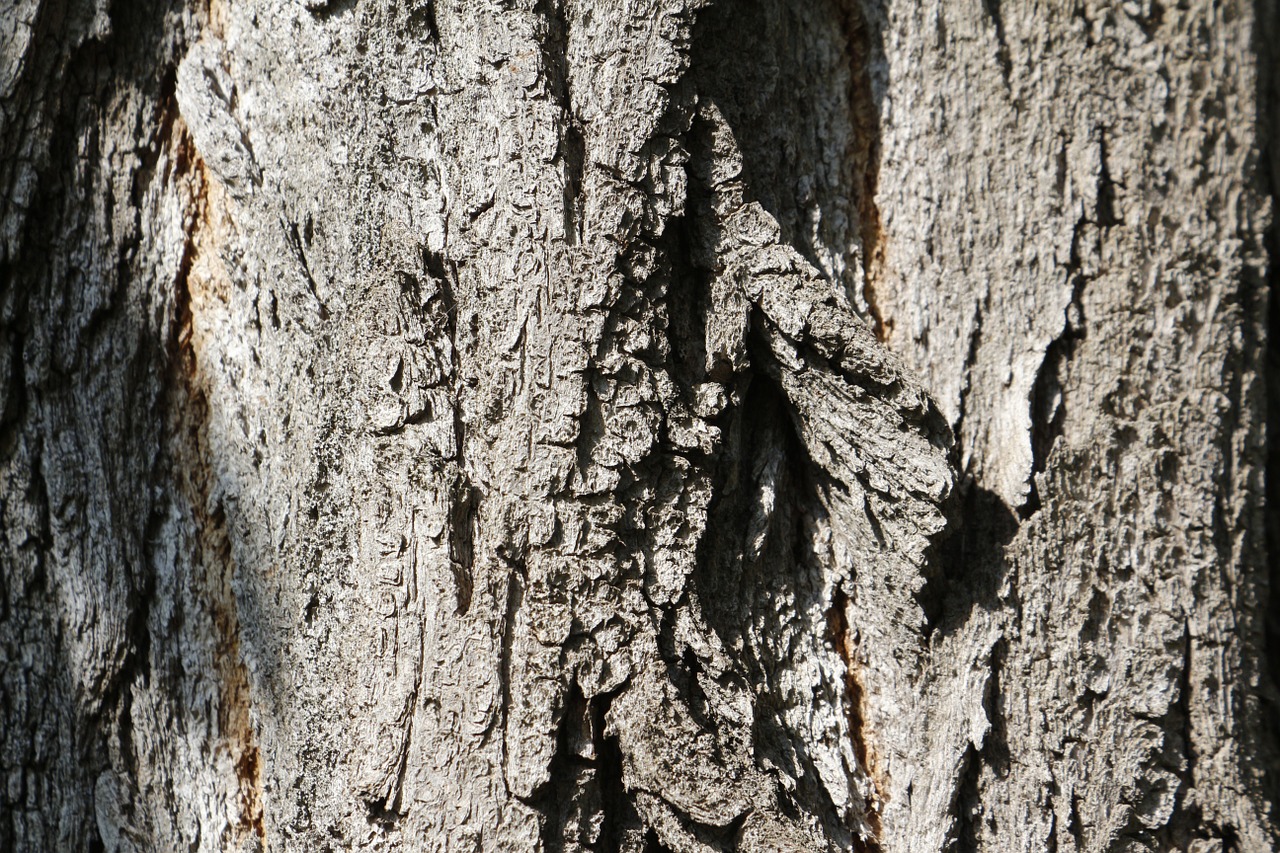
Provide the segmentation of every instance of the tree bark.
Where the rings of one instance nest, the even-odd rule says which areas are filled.
[[[1280,350],[1270,343],[1277,72],[1271,3],[832,0],[330,0],[10,0],[0,32],[0,850],[1263,851],[1277,842],[1280,622],[1279,456],[1267,442],[1268,396],[1280,400]]]

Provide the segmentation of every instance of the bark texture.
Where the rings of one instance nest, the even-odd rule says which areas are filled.
[[[1275,508],[1269,509],[1265,383],[1280,375],[1268,332],[1275,117],[1277,13],[1266,3],[826,0],[207,0],[9,0],[0,29],[0,850],[473,850],[616,851],[1268,850],[1277,840],[1276,679],[1280,649]]]

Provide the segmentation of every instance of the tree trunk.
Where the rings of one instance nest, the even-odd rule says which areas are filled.
[[[1269,2],[810,0],[303,0],[8,0],[0,26],[0,850],[756,851],[1127,850],[1262,851],[1277,841],[1280,609],[1267,595],[1280,576],[1278,460],[1266,442],[1266,383],[1280,377],[1268,330],[1272,187],[1278,16]]]

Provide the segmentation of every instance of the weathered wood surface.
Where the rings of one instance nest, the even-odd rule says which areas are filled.
[[[825,0],[514,0],[109,2],[19,0],[0,13],[0,849],[24,850],[1267,850],[1276,840],[1276,641],[1266,645],[1269,570],[1264,493],[1268,303],[1275,14],[1265,3]]]

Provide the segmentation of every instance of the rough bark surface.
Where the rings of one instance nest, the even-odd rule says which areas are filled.
[[[1274,118],[1276,12],[1244,3],[785,0],[208,0],[15,0],[0,21],[0,850],[476,850],[617,851],[1266,850],[1276,841],[1275,679],[1280,662],[1280,607],[1267,599],[1280,545],[1266,543],[1268,466],[1266,384],[1280,375],[1267,335]]]

